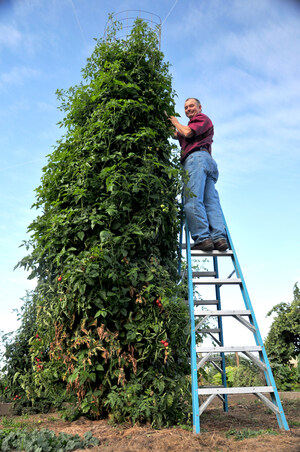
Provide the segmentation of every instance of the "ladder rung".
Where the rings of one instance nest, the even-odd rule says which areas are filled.
[[[226,279],[212,278],[213,279],[208,279],[202,280],[192,279],[192,283],[195,284],[202,285],[206,285],[211,284],[216,285],[231,284],[229,285],[238,284],[242,284],[242,280],[239,278],[234,279],[230,278]]]
[[[221,331],[221,329],[219,328],[212,328],[208,329],[200,329],[199,328],[198,333],[220,333]]]
[[[210,347],[196,347],[196,352],[199,353],[227,353],[242,352],[246,351],[251,352],[257,352],[262,350],[261,346],[252,345],[254,346],[232,346]]]
[[[192,274],[192,276],[196,278],[201,277],[214,277],[216,276],[216,272],[214,271],[201,271],[203,272],[197,271],[193,271]]]
[[[194,298],[194,306],[214,305],[218,305],[218,300],[195,300]],[[184,303],[187,305],[189,305],[189,301],[188,300],[184,300]]]
[[[201,385],[201,388],[202,390],[207,389],[215,389],[215,388],[217,389],[226,388],[222,385],[211,385],[207,384],[209,385]]]
[[[243,315],[247,316],[251,315],[251,311],[249,310],[217,310],[213,311],[199,311],[195,312],[195,316],[228,316]]]
[[[222,361],[223,358],[220,356],[212,356],[208,358],[207,361],[208,362],[218,362]],[[200,362],[200,359],[199,360]]]
[[[218,300],[194,300],[194,304],[195,306],[208,305],[216,305],[218,304]]]
[[[222,387],[214,388],[199,388],[198,390],[198,394],[201,395],[222,394],[241,394],[254,393],[252,394],[259,393],[270,393],[274,392],[274,390],[272,386],[264,386],[260,387],[238,387],[226,388]]]
[[[191,250],[191,254],[193,255],[210,256],[231,256],[233,255],[233,251],[231,250],[227,250],[223,252],[217,251],[218,250],[209,251],[195,250]],[[186,244],[184,243],[181,248],[182,250],[186,250]]]
[[[228,250],[223,252],[215,250],[211,251],[192,250],[191,251],[191,255],[194,256],[233,256],[233,252],[232,250]]]

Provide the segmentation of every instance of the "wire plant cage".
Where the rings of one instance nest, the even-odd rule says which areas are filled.
[[[103,38],[106,39],[108,29],[113,21],[120,22],[121,26],[116,35],[116,39],[122,39],[126,40],[130,34],[131,30],[134,26],[135,20],[138,18],[143,19],[157,35],[159,44],[159,50],[161,47],[161,33],[162,23],[161,18],[157,15],[153,13],[143,10],[124,10],[111,15],[106,24]]]

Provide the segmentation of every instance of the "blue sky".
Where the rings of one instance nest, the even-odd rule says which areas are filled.
[[[1,0],[0,5],[0,267],[0,329],[7,332],[17,327],[16,317],[12,310],[21,306],[21,297],[34,286],[23,270],[12,270],[25,253],[25,249],[18,246],[27,238],[26,229],[37,213],[30,208],[35,199],[34,189],[39,185],[43,167],[62,131],[57,124],[62,117],[55,93],[56,89],[66,89],[81,81],[81,72],[95,45],[94,38],[102,38],[109,13],[132,9],[143,9],[159,15],[163,23],[161,49],[170,63],[174,89],[177,94],[177,109],[183,123],[187,122],[183,112],[183,102],[189,96],[200,98],[205,113],[211,117],[215,126],[213,153],[219,167],[220,179],[217,185],[223,209],[242,268],[263,338],[267,333],[271,321],[264,316],[274,305],[282,301],[291,302],[293,286],[300,279],[299,244],[300,84],[300,3],[292,0],[123,0]]]

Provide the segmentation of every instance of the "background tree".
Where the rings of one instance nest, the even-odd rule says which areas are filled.
[[[171,131],[164,113],[174,114],[174,98],[168,66],[158,48],[157,35],[143,21],[137,20],[128,40],[116,39],[117,26],[113,25],[106,40],[99,40],[83,72],[83,80],[79,85],[57,93],[65,116],[60,125],[65,128],[65,135],[57,144],[44,170],[41,184],[36,190],[36,207],[40,213],[28,228],[32,238],[25,244],[31,253],[18,264],[31,271],[30,278],[37,278],[38,282],[35,296],[38,336],[31,339],[31,359],[34,366],[41,351],[45,359],[42,368],[34,368],[35,376],[32,382],[26,375],[19,378],[30,397],[41,387],[52,398],[57,379],[64,382],[69,393],[76,394],[78,411],[95,416],[107,415],[116,420],[150,420],[155,426],[180,421],[185,411],[188,367],[188,311],[180,299],[180,290],[177,284],[177,239],[179,226],[177,196],[180,190],[180,173],[177,162],[172,158]]]
[[[277,378],[280,388],[285,390],[299,388],[300,384],[299,377],[300,376],[299,369],[300,337],[300,291],[297,284],[295,284],[293,293],[295,299],[290,303],[279,303],[270,310],[267,315],[269,316],[274,313],[277,314],[273,321],[269,332],[265,342],[265,346],[272,365],[273,372]],[[292,358],[298,360],[298,369],[291,362]]]

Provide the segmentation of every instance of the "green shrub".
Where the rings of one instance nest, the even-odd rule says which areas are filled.
[[[300,391],[300,377],[299,368],[287,365],[288,364],[278,364],[271,361],[271,365],[275,380],[278,391]]]
[[[226,366],[226,379],[228,387],[236,387],[259,386],[265,384],[265,381],[263,373],[251,360],[245,359],[241,357],[239,366],[235,366],[233,358],[228,357],[228,362]],[[209,378],[212,379],[213,384],[222,385],[221,373],[217,372],[212,376],[210,374]],[[231,362],[231,365],[228,364]]]

